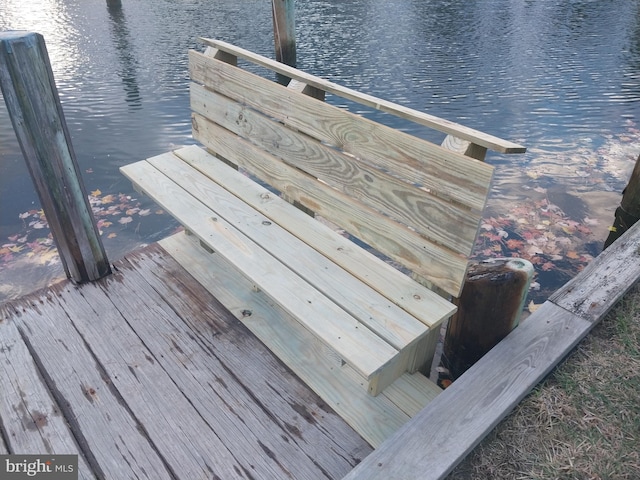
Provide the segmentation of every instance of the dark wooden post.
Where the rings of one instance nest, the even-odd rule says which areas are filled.
[[[272,0],[272,7],[273,25],[275,46],[276,60],[287,65],[296,67],[296,50],[295,27],[295,4],[294,0]]]
[[[628,184],[624,190],[620,205],[615,212],[615,219],[613,225],[610,229],[610,233],[604,244],[603,250],[609,246],[618,238],[623,234],[634,224],[640,219],[640,155],[633,170]]]
[[[476,362],[517,326],[526,298],[534,269],[530,261],[517,258],[498,258],[470,264],[461,295],[457,300],[458,310],[449,322],[446,334],[440,368],[439,383],[444,386],[456,379]]]
[[[23,31],[0,32],[0,85],[13,126],[59,252],[67,276],[77,283],[98,279],[111,272],[80,174],[55,84],[44,40],[40,34]]]

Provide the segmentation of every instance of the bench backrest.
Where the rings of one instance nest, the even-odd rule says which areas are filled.
[[[407,119],[418,113],[376,98],[361,94],[222,42],[202,39],[210,47],[205,54],[189,51],[193,136],[213,153],[226,161],[243,168],[282,193],[290,201],[294,201],[330,221],[412,272],[426,286],[436,286],[454,296],[459,296],[489,190],[493,171],[489,165],[320,101],[326,91],[374,106],[390,106]],[[296,80],[290,88],[237,67],[238,56]],[[447,128],[454,124],[441,120]]]

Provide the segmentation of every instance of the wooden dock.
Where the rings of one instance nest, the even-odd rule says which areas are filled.
[[[441,479],[576,345],[640,277],[640,226],[639,222],[527,319],[485,357],[374,450],[267,349],[254,335],[160,245],[152,245],[116,263],[112,276],[78,287],[67,281],[0,307],[0,453],[79,454],[80,478],[146,478],[195,479],[199,478],[386,479]],[[221,292],[226,288],[224,273],[220,275]],[[209,288],[216,277],[208,276]]]
[[[314,376],[335,391],[352,370],[340,359],[322,367],[313,352],[316,344],[302,350],[292,330],[277,329],[283,308],[270,316],[254,314],[246,304],[259,306],[262,299],[258,282],[237,288],[239,279],[214,262],[213,249],[190,253],[185,234],[180,245],[169,239],[134,253],[109,267],[90,210],[70,145],[53,164],[66,175],[51,175],[49,147],[43,142],[30,143],[31,138],[50,137],[55,145],[65,132],[42,133],[45,127],[64,123],[42,38],[25,32],[0,35],[0,52],[6,59],[29,58],[10,70],[25,77],[0,75],[7,83],[37,87],[14,88],[9,104],[21,128],[23,114],[37,112],[21,92],[44,89],[34,102],[57,111],[58,122],[37,123],[48,115],[32,115],[32,135],[18,135],[48,219],[62,212],[79,210],[70,225],[84,228],[52,228],[67,274],[78,282],[96,280],[78,287],[69,280],[0,307],[0,454],[79,454],[79,479],[289,479],[402,480],[443,478],[591,329],[640,277],[640,223],[636,224],[444,392],[430,390],[407,369],[379,395],[373,396],[358,388],[353,395],[328,396],[335,411],[303,382]],[[253,334],[279,340],[273,344],[282,357],[290,354],[290,370]],[[465,145],[481,159],[494,140],[482,134],[479,144]],[[473,131],[455,129],[466,144],[476,138]],[[277,69],[300,81],[314,80],[283,67]],[[334,84],[316,82],[309,85],[335,94]],[[433,124],[433,117],[417,115],[418,123]],[[432,267],[417,261],[415,266],[432,275]],[[37,72],[19,67],[37,63],[42,64]],[[379,101],[374,107],[387,111],[391,103]],[[362,224],[371,231],[370,215]],[[360,375],[348,388],[359,387]],[[237,300],[243,291],[250,298]],[[522,149],[513,143],[513,154]]]
[[[340,479],[373,449],[296,377],[233,316],[157,244],[130,255],[115,264],[115,272],[110,277],[78,287],[67,281],[0,307],[0,453],[79,454],[80,478],[222,479],[245,478]]]

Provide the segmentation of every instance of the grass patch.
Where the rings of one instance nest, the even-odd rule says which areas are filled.
[[[533,390],[516,408],[513,412],[490,433],[449,476],[447,480],[505,479],[640,479],[640,288],[635,287],[542,383]]]

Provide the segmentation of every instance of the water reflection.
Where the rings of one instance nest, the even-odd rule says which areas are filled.
[[[111,22],[111,31],[120,62],[119,76],[122,78],[126,95],[124,100],[133,108],[141,108],[142,105],[140,91],[137,80],[136,73],[138,67],[138,63],[135,55],[135,51],[130,41],[130,33],[126,21],[122,6],[121,0],[107,0],[107,8]]]
[[[297,0],[296,15],[299,68],[348,86],[527,145],[528,154],[514,157],[490,154],[487,161],[496,166],[496,177],[477,252],[479,256],[506,254],[533,255],[542,295],[583,267],[605,237],[622,189],[640,150],[640,4],[635,0],[479,0],[471,3],[457,0],[370,0],[347,2],[336,0]],[[34,0],[3,0],[0,4],[0,29],[29,29],[44,33],[77,156],[89,190],[103,193],[94,200],[104,216],[112,206],[118,215],[102,218],[106,247],[112,259],[139,243],[152,241],[175,227],[148,204],[138,204],[138,197],[117,170],[121,165],[191,142],[187,82],[187,48],[197,48],[197,36],[217,37],[267,56],[274,56],[270,2],[266,0]],[[0,247],[24,227],[19,215],[38,208],[4,109],[0,104]],[[359,113],[436,142],[444,136],[363,108]],[[0,264],[0,283],[12,281],[1,279],[8,263]]]
[[[0,10],[1,18],[0,25],[4,30],[8,27],[13,30],[31,30],[42,34],[45,38],[49,55],[56,80],[62,82],[72,76],[83,63],[78,49],[79,33],[74,24],[73,13],[64,0],[35,0],[27,2],[20,0],[3,0]]]

